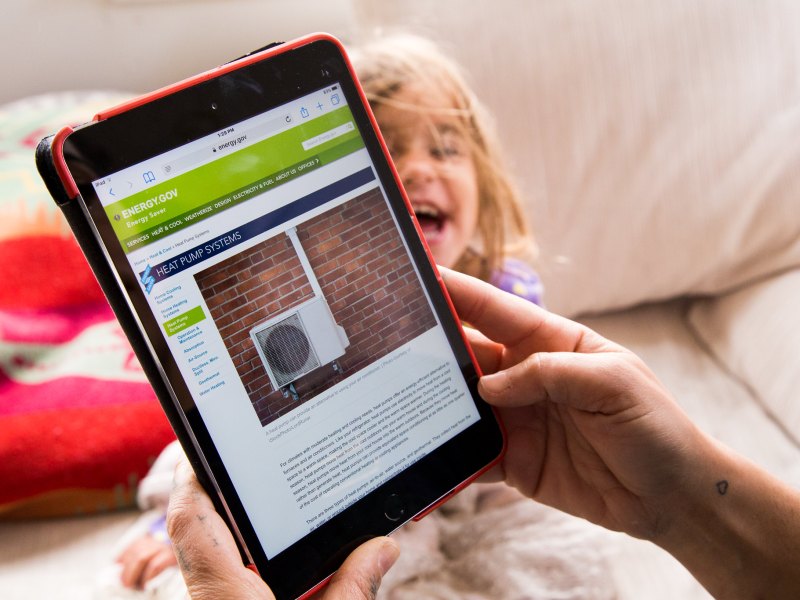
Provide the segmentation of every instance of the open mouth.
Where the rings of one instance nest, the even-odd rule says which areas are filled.
[[[426,238],[440,234],[445,224],[445,217],[438,211],[432,207],[424,206],[422,207],[415,207],[415,215]]]

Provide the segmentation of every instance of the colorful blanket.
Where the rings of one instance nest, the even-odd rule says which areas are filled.
[[[92,512],[133,505],[137,485],[163,447],[175,438],[141,369],[70,232],[38,176],[34,164],[34,150],[39,139],[65,125],[86,121],[97,111],[125,99],[120,94],[63,94],[43,96],[0,107],[0,322],[0,517],[47,516]]]

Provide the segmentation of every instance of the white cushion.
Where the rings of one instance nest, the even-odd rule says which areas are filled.
[[[800,270],[794,270],[751,285],[719,298],[695,302],[688,314],[690,324],[698,336],[727,371],[742,381],[795,440],[800,442],[800,312],[797,307],[800,296]]]
[[[686,294],[715,293],[800,262],[800,3],[754,0],[727,3],[714,0],[673,0],[666,2],[560,0],[532,2],[498,0],[464,9],[461,0],[411,0],[401,6],[361,0],[362,25],[404,26],[437,40],[467,68],[478,93],[496,115],[504,145],[522,181],[541,252],[540,269],[545,281],[547,306],[566,315],[603,311]]]

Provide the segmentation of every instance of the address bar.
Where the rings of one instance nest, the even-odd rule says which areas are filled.
[[[170,177],[183,173],[242,147],[260,141],[269,137],[292,123],[292,116],[288,113],[281,116],[245,129],[238,129],[225,138],[220,138],[214,143],[175,159],[162,165],[163,172]]]

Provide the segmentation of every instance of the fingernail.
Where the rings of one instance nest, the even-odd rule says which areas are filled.
[[[393,540],[387,539],[381,548],[378,559],[379,563],[379,567],[383,575],[386,574],[391,567],[393,566],[400,554],[400,550],[397,544]]]
[[[187,482],[191,476],[193,472],[190,467],[188,463],[184,460],[180,460],[176,466],[173,475],[173,487],[183,484]]]
[[[508,388],[508,379],[506,371],[500,371],[493,374],[483,376],[480,380],[482,395],[486,394],[490,396],[496,396],[500,394]]]

